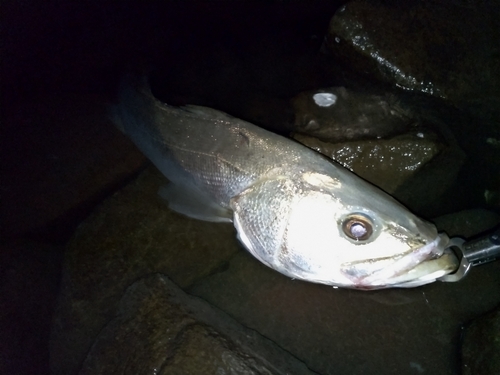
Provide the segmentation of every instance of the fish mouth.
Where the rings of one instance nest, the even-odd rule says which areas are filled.
[[[386,287],[398,287],[411,286],[403,284],[421,280],[421,284],[412,284],[412,286],[416,286],[431,282],[447,273],[451,272],[442,260],[439,266],[447,271],[444,273],[437,269],[438,262],[434,262],[434,260],[441,258],[448,243],[449,239],[447,235],[443,233],[437,236],[434,240],[420,247],[411,249],[396,256],[345,263],[342,266],[341,271],[348,279],[354,283],[354,287],[362,289],[378,289]],[[432,274],[439,275],[434,278],[426,278]],[[425,267],[419,266],[423,263],[427,264]]]

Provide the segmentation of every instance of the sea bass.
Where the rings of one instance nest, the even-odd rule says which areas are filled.
[[[443,252],[449,239],[445,234],[439,235],[434,225],[417,217],[390,196],[343,167],[298,143],[216,110],[198,106],[172,107],[157,100],[151,92],[146,78],[136,79],[128,75],[122,83],[117,104],[111,107],[111,119],[137,146],[171,182],[160,194],[168,200],[170,209],[196,219],[219,222],[233,222],[239,239],[252,255],[267,266],[292,278],[335,286],[362,289],[377,289],[391,287],[413,287],[431,282],[456,268],[456,263]]]

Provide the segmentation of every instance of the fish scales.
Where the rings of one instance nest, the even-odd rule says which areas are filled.
[[[188,216],[203,220],[234,222],[240,240],[248,251],[263,263],[289,277],[336,286],[364,289],[417,286],[433,281],[449,271],[454,265],[444,265],[433,260],[440,258],[447,243],[447,236],[438,234],[434,225],[417,217],[387,194],[341,166],[298,143],[216,110],[198,106],[172,107],[157,100],[152,94],[145,78],[135,78],[129,74],[122,83],[117,104],[111,107],[111,119],[159,169],[172,183],[161,193],[169,202],[170,208]]]

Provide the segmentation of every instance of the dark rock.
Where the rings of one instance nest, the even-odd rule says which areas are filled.
[[[485,161],[491,164],[491,171],[493,171],[491,178],[484,192],[484,197],[487,204],[500,209],[500,173],[496,173],[494,172],[500,170],[500,139],[491,137],[486,140],[487,145],[486,146],[488,151],[484,157]],[[497,130],[500,134],[500,125]]]
[[[366,1],[361,0],[350,2],[338,10],[331,21],[324,46],[353,69],[397,86],[406,90],[412,90],[455,101],[460,100],[494,99],[497,104],[500,96],[500,73],[498,37],[498,5],[486,2],[463,5],[446,3],[414,1],[410,2]]]
[[[467,201],[465,194],[459,195],[462,191],[457,188],[457,184],[458,177],[466,160],[466,155],[455,143],[442,148],[441,152],[434,157],[430,162],[426,164],[402,183],[394,192],[394,196],[405,205],[409,207],[415,212],[420,215],[428,217],[440,215],[448,212],[452,212],[465,209],[470,207],[470,202]]]
[[[229,259],[238,251],[242,251],[236,239],[233,226],[203,222],[189,219],[170,211],[157,194],[159,186],[167,181],[155,169],[149,168],[138,179],[103,203],[79,228],[68,246],[62,281],[60,300],[55,319],[51,342],[51,365],[54,374],[74,374],[100,331],[115,314],[116,307],[126,288],[139,278],[152,273],[160,272],[166,274],[176,283],[182,287],[188,286],[200,278],[221,270]]]
[[[116,315],[100,332],[86,357],[79,374],[179,374],[256,374],[314,374],[301,363],[256,332],[245,328],[222,312],[214,309],[205,302],[195,297],[188,296],[166,277],[156,274],[140,280],[131,285],[125,292],[119,304]]]
[[[464,198],[467,194],[457,180],[467,159],[456,134],[462,139],[459,129],[450,129],[450,121],[456,128],[456,123],[453,119],[459,115],[454,112],[442,111],[440,107],[428,106],[426,102],[386,92],[382,93],[371,87],[366,93],[360,89],[350,90],[339,88],[314,90],[301,93],[293,99],[296,114],[294,138],[307,146],[316,150],[338,162],[352,171],[388,192],[418,214],[425,216],[434,216],[473,207],[467,205],[471,200]],[[447,116],[440,112],[446,112]]]
[[[446,230],[446,233],[450,236],[460,236],[466,239],[482,232],[493,228],[500,223],[500,215],[491,211],[483,209],[475,209],[473,210],[466,210],[441,216],[433,219],[433,221],[439,229]]]
[[[421,133],[408,134],[387,139],[373,140],[365,140],[335,143],[327,143],[314,138],[299,134],[294,134],[294,139],[334,160],[375,185],[392,194],[406,181],[428,163],[441,151],[442,146],[432,135]]]
[[[458,283],[444,283],[438,282],[418,288],[384,290],[369,292],[339,289],[292,280],[264,267],[247,253],[240,253],[231,260],[228,270],[206,278],[190,288],[191,292],[207,300],[225,311],[249,328],[257,330],[306,363],[312,369],[322,374],[417,374],[423,372],[431,374],[456,374],[459,370],[458,356],[459,328],[466,321],[493,308],[500,303],[500,296],[497,289],[500,282],[500,262],[492,263],[473,269],[465,279]],[[482,231],[478,220],[476,230]]]
[[[485,199],[487,204],[489,204],[493,206],[500,207],[500,190],[494,191],[496,190],[485,190]]]
[[[462,353],[462,375],[490,375],[500,373],[500,307],[497,307],[494,311],[475,319],[466,327],[463,334]]]
[[[391,94],[376,95],[359,91],[350,90],[343,87],[334,87],[303,92],[294,97],[292,101],[295,113],[295,120],[294,131],[312,136],[327,142],[336,142],[348,140],[373,139],[381,138],[403,133],[409,130],[414,124],[411,113],[400,105],[396,97]]]

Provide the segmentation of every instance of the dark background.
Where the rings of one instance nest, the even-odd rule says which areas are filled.
[[[1,50],[0,221],[0,374],[49,374],[49,341],[51,321],[58,290],[65,244],[77,226],[97,204],[136,176],[146,163],[141,154],[111,126],[106,117],[106,104],[113,99],[116,83],[125,68],[152,62],[160,73],[158,94],[176,104],[189,101],[237,110],[254,98],[266,97],[287,99],[302,90],[314,87],[321,76],[306,56],[317,56],[330,19],[341,2],[332,1],[176,2],[29,1],[1,1]],[[265,113],[280,121],[284,115],[272,109]]]

